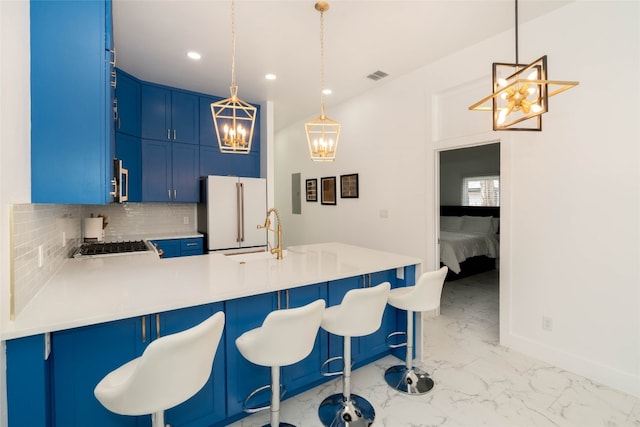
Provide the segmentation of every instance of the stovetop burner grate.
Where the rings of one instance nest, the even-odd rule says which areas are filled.
[[[138,241],[103,242],[86,243],[81,246],[75,256],[89,256],[102,255],[137,252],[146,251],[150,249],[142,239]]]

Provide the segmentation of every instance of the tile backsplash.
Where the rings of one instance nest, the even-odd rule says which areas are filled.
[[[189,233],[196,230],[196,204],[136,203],[125,204],[88,205],[19,204],[12,206],[13,277],[12,284],[12,314],[17,315],[62,265],[67,258],[71,256],[82,240],[82,218],[92,216],[102,215],[106,217],[105,241],[126,240],[127,236],[160,233]]]

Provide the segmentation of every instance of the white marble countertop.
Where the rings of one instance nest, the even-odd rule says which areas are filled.
[[[242,263],[236,258],[214,253],[198,256],[161,259],[154,257],[125,256],[67,260],[60,270],[13,320],[3,319],[0,332],[0,339],[4,340],[182,308],[286,289],[379,271],[419,264],[421,260],[417,258],[338,243],[326,243],[289,247],[283,260],[277,260],[273,257],[248,260]]]

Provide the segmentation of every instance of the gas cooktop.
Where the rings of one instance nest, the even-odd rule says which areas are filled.
[[[144,253],[153,250],[147,242],[143,240],[139,240],[137,241],[100,242],[93,242],[83,243],[73,255],[74,258],[94,257],[115,255],[136,254]]]

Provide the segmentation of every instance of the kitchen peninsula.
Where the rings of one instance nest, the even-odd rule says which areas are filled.
[[[212,378],[195,398],[167,412],[167,421],[174,426],[197,426],[222,425],[243,416],[242,405],[245,398],[252,390],[268,382],[268,370],[252,365],[240,356],[234,344],[235,338],[245,331],[260,325],[267,313],[275,309],[299,306],[319,298],[326,299],[328,306],[338,304],[350,288],[373,286],[388,280],[395,287],[413,285],[420,270],[420,259],[338,243],[290,246],[282,260],[276,260],[274,255],[250,255],[228,256],[217,254],[160,260],[154,257],[124,256],[78,260],[70,259],[13,321],[3,320],[1,338],[7,341],[9,419],[26,416],[40,425],[52,416],[52,425],[81,426],[90,420],[93,426],[123,425],[124,418],[110,413],[99,405],[91,393],[98,379],[120,364],[138,356],[155,337],[188,328],[217,311],[224,310],[227,317],[225,336],[216,356]],[[341,353],[341,343],[321,330],[313,351],[307,360],[283,369],[283,380],[290,396],[328,380],[320,375],[318,366],[327,358]],[[402,329],[404,315],[388,306],[380,332],[354,343],[355,368],[390,353],[385,340],[387,333]],[[43,361],[43,347],[53,355]]]

